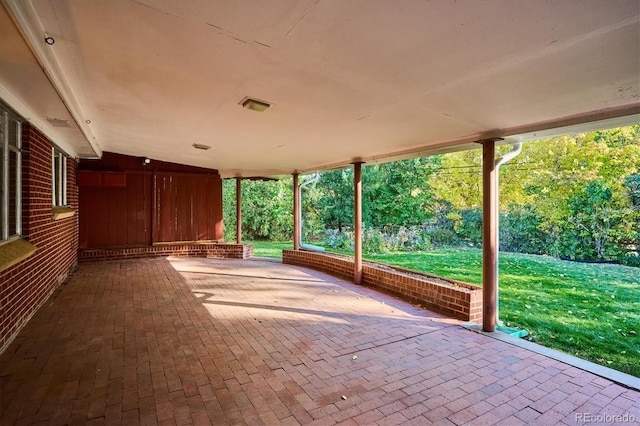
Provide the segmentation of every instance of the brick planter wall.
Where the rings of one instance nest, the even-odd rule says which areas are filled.
[[[428,308],[433,309],[458,319],[482,323],[482,290],[479,286],[400,268],[366,262],[363,266],[362,284],[387,291]],[[283,250],[283,263],[306,267],[326,273],[352,282],[354,273],[354,260],[348,257],[316,252],[306,251]]]
[[[354,278],[354,262],[351,258],[323,253],[301,250],[297,251],[293,250],[283,250],[283,263],[306,267],[332,275],[352,282]]]
[[[23,148],[25,152],[22,157],[22,215],[23,235],[28,236],[28,242],[37,247],[36,252],[26,259],[0,272],[0,353],[4,351],[14,337],[52,293],[66,278],[77,263],[78,235],[78,192],[76,184],[76,161],[72,158],[67,159],[67,195],[69,206],[77,212],[74,216],[56,220],[52,219],[52,142],[36,128],[26,122],[23,126]]]
[[[253,253],[253,245],[209,243],[178,243],[174,244],[161,244],[148,247],[126,248],[88,249],[79,250],[79,262],[96,261],[101,261],[164,256],[183,256],[202,257],[223,258],[246,259],[252,257]]]

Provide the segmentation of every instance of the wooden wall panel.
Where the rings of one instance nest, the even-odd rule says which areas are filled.
[[[218,175],[205,175],[158,172],[154,174],[156,211],[154,218],[154,242],[200,241],[217,240],[223,238],[222,231],[221,181]]]
[[[216,241],[223,239],[222,213],[222,181],[217,171],[153,160],[146,167],[139,158],[106,152],[102,160],[81,160],[78,169],[78,176],[81,183],[79,193],[80,248],[104,248],[149,246],[158,242]]]
[[[151,203],[145,199],[145,193],[150,196],[151,188],[151,177],[143,174],[128,174],[126,187],[80,187],[79,192],[80,203],[79,207],[80,227],[80,248],[95,248],[137,246],[149,245],[151,241],[150,226]]]
[[[151,242],[151,187],[152,176],[143,174],[128,174],[127,208],[128,212],[127,222],[127,246],[149,245]]]

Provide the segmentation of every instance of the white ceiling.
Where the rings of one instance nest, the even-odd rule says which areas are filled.
[[[0,13],[0,50],[0,97],[13,99],[59,143],[75,154],[86,156],[108,151],[218,169],[226,176],[272,175],[340,166],[357,160],[374,161],[463,148],[475,140],[492,136],[526,138],[545,130],[549,135],[559,128],[608,119],[603,125],[637,123],[640,110],[640,3],[636,0],[488,0],[435,1],[417,0],[255,0],[233,1],[191,0],[2,0],[30,48],[22,42],[6,13]],[[246,95],[274,103],[270,109],[261,113],[244,109],[238,104]],[[46,118],[70,120],[70,128],[52,127]],[[194,150],[193,143],[211,145],[209,151]],[[54,37],[55,45],[45,45],[44,36]]]

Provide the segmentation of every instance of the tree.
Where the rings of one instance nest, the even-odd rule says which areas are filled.
[[[553,238],[549,246],[548,254],[572,257],[595,258],[611,258],[619,256],[621,241],[628,239],[635,221],[630,213],[631,202],[624,182],[627,175],[636,173],[640,167],[640,144],[638,126],[587,133],[530,143],[530,155],[536,159],[542,170],[535,181],[528,184],[533,195],[537,213],[543,218],[543,227]],[[593,202],[604,203],[605,207],[594,207]]]
[[[576,257],[578,247],[585,258],[617,258],[630,241],[639,239],[639,212],[634,200],[637,188],[634,178],[626,178],[640,172],[640,125],[572,135],[524,143],[522,154],[500,168],[500,210],[502,219],[501,233],[510,238],[505,247],[529,251],[538,246],[541,254]],[[461,239],[471,241],[478,236],[473,232],[478,226],[477,215],[481,206],[481,154],[480,149],[443,155],[441,170],[431,176],[430,183],[435,201],[432,205],[450,205],[451,209],[446,214]],[[591,182],[599,182],[610,191],[610,198],[600,198],[598,202],[606,202],[606,208],[589,207],[596,193],[603,196]],[[533,220],[536,225],[528,226],[517,221]],[[535,244],[514,244],[528,239]]]
[[[291,178],[286,178],[278,181],[259,181],[243,180],[241,184],[242,188],[242,231],[244,240],[260,239],[277,240],[291,240],[293,225],[293,203]],[[223,181],[223,217],[225,228],[225,240],[230,241],[235,239],[236,206],[235,179]]]
[[[433,157],[431,158],[419,158],[378,165],[366,166],[363,172],[363,216],[366,223],[371,226],[378,227],[390,225],[404,226],[413,225],[421,225],[433,216],[430,207],[432,196],[428,182],[435,170],[433,166],[439,162],[439,158]]]
[[[587,184],[582,191],[570,198],[568,202],[571,214],[568,220],[572,226],[567,231],[574,233],[572,252],[585,258],[593,258],[592,249],[599,260],[605,258],[605,246],[610,234],[613,218],[611,202],[612,198],[612,192],[609,186],[602,181],[592,181]]]
[[[629,215],[632,226],[629,246],[631,246],[635,236],[635,252],[640,251],[640,174],[630,174],[625,179],[625,186],[627,189],[631,205],[630,209],[631,211]]]
[[[430,176],[429,183],[431,189],[436,200],[442,200],[451,206],[452,211],[480,209],[482,206],[482,183],[481,179],[482,159],[482,155],[481,150],[475,149],[440,156],[440,162],[441,166]]]
[[[344,226],[352,225],[353,221],[353,169],[343,169],[322,173],[320,181],[316,184],[321,193],[318,200],[322,218],[326,228],[337,228],[341,233]]]

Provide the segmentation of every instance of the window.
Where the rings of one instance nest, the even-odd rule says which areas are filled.
[[[19,237],[21,233],[21,121],[0,102],[0,221],[1,231],[0,242],[11,240]]]
[[[52,149],[52,203],[53,207],[67,206],[67,155],[54,146]]]

